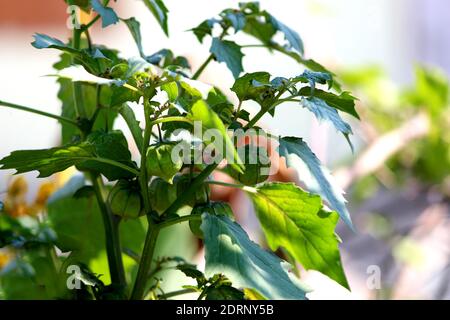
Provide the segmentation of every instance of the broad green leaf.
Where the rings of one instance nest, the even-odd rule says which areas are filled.
[[[231,280],[234,287],[249,288],[255,289],[269,299],[305,299],[306,288],[299,283],[289,270],[289,264],[276,256],[272,253],[261,249],[258,245],[251,241],[243,229],[236,223],[232,221],[226,216],[218,216],[207,214],[203,214],[201,228],[204,234],[205,254],[206,265],[205,270],[205,275],[210,276],[221,273]]]
[[[221,155],[226,157],[231,163],[230,164],[233,168],[239,172],[242,172],[242,162],[232,141],[231,140],[223,123],[219,116],[202,100],[198,100],[192,107],[188,115],[188,118],[195,122],[196,121],[200,122],[201,125],[204,130],[217,130],[223,140],[219,141],[216,137],[213,142],[216,147],[217,151],[221,153]]]
[[[345,137],[353,151],[353,146],[348,136],[353,133],[350,125],[341,118],[337,110],[328,105],[325,101],[315,97],[311,97],[309,98],[303,98],[301,102],[303,106],[314,114],[319,121],[328,121],[332,123],[337,131],[341,132]]]
[[[44,34],[38,33],[32,36],[34,37],[34,41],[31,43],[33,47],[38,48],[36,49],[52,48],[64,51],[71,53],[78,53],[79,51],[70,47],[68,45],[57,39]]]
[[[115,180],[121,178],[130,178],[135,175],[128,170],[123,169],[112,164],[107,160],[111,160],[131,168],[135,167],[131,160],[131,155],[128,149],[126,141],[121,132],[114,132],[108,133],[94,132],[89,136],[87,141],[76,144],[70,144],[65,146],[48,149],[34,150],[26,150],[14,151],[8,156],[0,160],[1,169],[16,169],[16,173],[30,172],[35,170],[39,171],[39,177],[46,177],[58,172],[62,171],[72,166],[76,166],[80,169],[87,170],[93,170],[103,174],[110,180]]]
[[[92,146],[86,143],[76,145],[70,145],[62,147],[58,147],[49,149],[33,150],[26,150],[14,151],[8,156],[0,160],[1,169],[15,169],[17,174],[36,170],[40,172],[39,177],[47,177],[53,174],[64,170],[70,167],[78,164],[90,158],[93,158],[93,153]]]
[[[142,40],[140,28],[140,23],[133,17],[132,17],[128,19],[122,19],[122,20],[127,26],[138,48],[141,57],[145,57],[143,50],[142,44]]]
[[[218,38],[213,38],[211,47],[210,52],[214,55],[218,62],[224,62],[232,73],[235,78],[238,78],[243,69],[242,63],[242,59],[244,55],[241,51],[241,47],[234,42],[225,40],[222,40]]]
[[[168,36],[169,32],[168,31],[168,10],[164,4],[165,3],[161,0],[143,0],[145,4],[152,13],[160,25],[166,35]]]
[[[97,131],[90,134],[87,138],[87,143],[93,147],[94,156],[112,160],[123,164],[131,168],[135,167],[134,163],[131,160],[131,154],[128,148],[127,140],[121,131],[112,131],[107,133],[102,131]],[[129,171],[110,164],[100,162],[94,159],[84,161],[78,164],[77,168],[81,170],[88,170],[95,171],[104,175],[110,181],[121,179],[133,178],[136,175]]]
[[[91,3],[92,9],[100,15],[102,20],[102,27],[104,28],[112,24],[116,24],[119,20],[118,16],[112,8],[103,6],[100,1],[101,0],[91,0]]]
[[[282,246],[307,270],[312,269],[321,272],[345,287],[349,288],[343,269],[339,253],[338,240],[335,234],[335,229],[339,216],[334,212],[327,212],[323,209],[320,197],[305,192],[293,184],[277,183],[267,183],[248,192],[253,202],[255,210],[269,245],[273,251]]]
[[[248,73],[241,77],[236,80],[231,90],[236,93],[237,96],[240,101],[253,100],[257,101],[261,104],[263,101],[262,93],[267,90],[262,86],[255,86],[255,82],[263,84],[270,84],[270,74],[266,72],[256,72],[254,73]]]
[[[359,116],[355,109],[355,102],[356,98],[351,95],[351,94],[347,92],[343,92],[338,95],[318,89],[312,90],[308,87],[304,87],[299,90],[299,95],[309,97],[315,97],[320,99],[326,102],[330,106],[334,108],[347,113],[353,116],[359,120]]]
[[[139,121],[137,121],[134,112],[128,104],[124,104],[120,107],[119,112],[120,114],[123,118],[127,124],[132,134],[134,140],[138,149],[138,150],[142,150],[143,138],[143,131],[139,124]]]
[[[333,178],[329,172],[320,162],[320,161],[307,145],[301,138],[291,137],[282,137],[279,141],[278,151],[281,157],[285,157],[287,166],[295,169],[298,173],[299,178],[303,181],[310,192],[319,194],[323,199],[327,201],[331,209],[336,211],[347,224],[352,228],[353,227],[350,215],[346,207],[346,201],[343,195],[343,191],[337,186]]]
[[[295,49],[299,54],[303,55],[304,51],[304,48],[303,43],[298,33],[271,15],[270,16],[270,21],[276,30],[277,30],[283,33],[285,37],[289,44],[289,47]]]
[[[173,152],[176,144],[158,144],[160,145],[150,146],[147,151],[147,171],[149,176],[157,176],[162,178],[167,182],[171,183],[175,175],[179,172],[183,165],[183,161],[181,157],[177,154]]]

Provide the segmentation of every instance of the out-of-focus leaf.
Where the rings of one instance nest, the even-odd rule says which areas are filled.
[[[141,57],[145,57],[143,50],[142,44],[142,40],[140,28],[140,23],[133,17],[132,17],[128,19],[122,19],[122,20],[127,26],[138,48]]]
[[[309,98],[303,98],[301,102],[303,106],[314,114],[319,121],[328,121],[332,123],[336,130],[342,133],[345,137],[353,150],[352,144],[348,136],[353,133],[350,125],[341,118],[337,110],[328,105],[325,101],[315,97]]]
[[[161,0],[143,0],[145,4],[152,13],[160,25],[164,32],[167,36],[169,35],[168,26],[168,10],[163,1]]]
[[[241,47],[234,42],[225,40],[222,40],[218,38],[213,38],[211,47],[210,52],[214,55],[218,62],[224,62],[232,73],[235,78],[239,77],[239,74],[243,71],[242,60],[244,55],[241,51]]]
[[[280,259],[272,253],[263,250],[256,244],[250,240],[244,230],[236,223],[232,221],[226,216],[219,216],[204,214],[202,218],[203,222],[201,227],[204,234],[206,269],[205,271],[207,276],[222,273],[229,278],[235,287],[254,288],[270,299],[305,299],[306,289],[288,271],[288,264]]]
[[[119,20],[118,16],[112,8],[103,6],[100,1],[101,0],[91,0],[91,3],[92,9],[100,15],[102,20],[102,27],[104,28],[112,24],[116,24]]]

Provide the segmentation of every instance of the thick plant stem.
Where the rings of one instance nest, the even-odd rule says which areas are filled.
[[[106,248],[111,279],[112,284],[118,285],[122,291],[126,286],[125,275],[122,258],[122,252],[119,237],[119,222],[113,215],[106,204],[103,192],[104,187],[100,176],[92,173],[90,175],[98,203],[102,216],[105,230]]]
[[[148,219],[149,224],[147,232],[144,246],[139,266],[137,275],[130,298],[134,300],[138,300],[143,298],[144,293],[147,282],[157,238],[159,234],[159,230],[152,221]],[[148,146],[150,142],[152,126],[149,102],[148,97],[144,97],[144,104],[145,126],[143,142],[141,148],[141,162],[139,179],[144,206],[146,214],[149,215],[151,211],[151,208],[149,200],[148,188],[147,159],[146,155]]]
[[[194,179],[186,190],[169,206],[169,208],[164,211],[162,215],[164,217],[171,213],[175,213],[179,208],[195,195],[196,192],[201,185],[208,176],[217,168],[218,164],[212,164],[207,167]]]
[[[145,243],[142,255],[134,285],[130,298],[132,300],[139,300],[143,298],[148,280],[148,277],[152,262],[156,244],[160,229],[154,224],[149,223],[149,225],[145,241]]]
[[[141,148],[141,159],[139,180],[141,188],[142,198],[143,198],[144,206],[146,214],[149,214],[151,210],[148,193],[148,184],[147,163],[147,149],[149,145],[151,136],[152,125],[150,117],[151,116],[150,111],[150,107],[148,104],[148,98],[144,98],[144,104],[145,126],[143,142]]]

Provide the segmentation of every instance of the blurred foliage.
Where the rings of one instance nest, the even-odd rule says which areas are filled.
[[[360,99],[359,111],[366,122],[372,126],[378,136],[397,128],[401,125],[420,113],[426,114],[430,121],[431,127],[426,137],[413,141],[388,161],[387,165],[395,177],[397,182],[401,183],[412,177],[426,184],[439,185],[443,191],[448,190],[448,183],[450,175],[450,113],[449,82],[446,76],[438,70],[419,66],[415,68],[415,79],[412,85],[404,87],[396,85],[380,68],[372,66],[356,70],[342,72],[342,78],[346,85],[352,88]],[[368,178],[361,182],[365,187],[373,185],[373,181]]]

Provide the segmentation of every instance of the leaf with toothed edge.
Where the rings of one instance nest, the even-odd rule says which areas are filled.
[[[319,194],[327,201],[331,209],[339,213],[340,217],[353,229],[351,218],[345,204],[346,200],[343,196],[342,191],[336,184],[333,178],[329,172],[320,162],[320,161],[307,145],[301,138],[293,137],[283,137],[279,140],[280,144],[278,150],[280,156],[285,157],[287,166],[296,169],[300,179],[306,186],[310,192]]]
[[[218,216],[205,213],[202,216],[202,223],[201,228],[204,235],[206,268],[205,266],[205,273],[208,277],[220,272],[230,279],[235,287],[251,288],[257,290],[258,293],[269,299],[306,299],[305,294],[309,290],[298,281],[294,275],[289,272],[290,265],[276,256],[272,253],[264,250],[251,240],[242,228],[236,223],[232,221],[226,216]]]
[[[338,239],[335,234],[335,230],[338,219],[338,213],[325,211],[320,196],[307,193],[292,183],[265,183],[252,190],[248,190],[248,194],[252,200],[257,215],[269,245],[273,251],[283,246],[306,270],[316,270],[326,275],[343,286],[349,288],[340,258]]]

